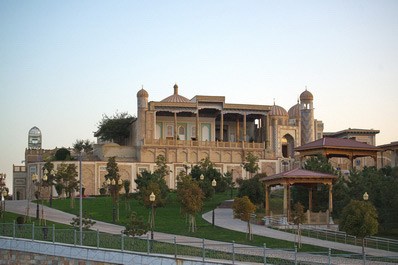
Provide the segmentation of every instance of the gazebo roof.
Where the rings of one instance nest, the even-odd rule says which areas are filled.
[[[323,183],[325,184],[333,181],[337,176],[329,174],[298,168],[292,170],[264,177],[259,180],[262,182],[264,182],[269,185],[275,185],[287,183],[293,184],[296,183]]]
[[[352,149],[359,150],[357,149],[368,150],[380,151],[382,150],[378,147],[361,142],[352,139],[340,138],[333,138],[325,137],[298,147],[294,149],[296,151],[323,148],[329,148],[348,149]]]

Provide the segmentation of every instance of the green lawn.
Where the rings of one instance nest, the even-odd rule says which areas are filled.
[[[294,243],[282,240],[268,238],[259,236],[255,236],[253,241],[246,240],[246,234],[217,227],[213,228],[210,223],[201,218],[200,214],[196,217],[197,227],[197,232],[193,233],[188,231],[188,224],[185,217],[180,215],[180,208],[177,202],[175,193],[170,193],[167,205],[157,209],[155,220],[155,231],[161,232],[195,237],[228,242],[234,241],[237,243],[258,246],[263,246],[264,242],[270,248],[285,248],[294,249]],[[83,199],[83,210],[88,212],[93,219],[106,222],[111,223],[112,219],[112,210],[113,202],[111,197],[92,197]],[[76,198],[76,205],[75,209],[70,209],[70,199],[60,199],[52,201],[54,208],[77,215],[79,211],[79,200]],[[150,209],[145,208],[139,201],[130,198],[131,210],[137,212],[138,216],[143,216],[145,220],[149,219]],[[127,221],[127,216],[131,213],[125,210],[126,203],[122,195],[120,199],[120,203],[119,207],[120,211],[120,220],[116,223],[123,226]],[[308,245],[304,245],[299,251],[306,252],[327,252],[327,249],[320,247]],[[223,194],[216,194],[215,199],[216,206],[223,201],[231,198],[228,192]],[[213,202],[210,200],[205,202],[203,213],[213,209]],[[333,253],[344,253],[337,251],[333,251]]]

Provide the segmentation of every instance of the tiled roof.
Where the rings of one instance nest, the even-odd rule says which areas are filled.
[[[302,177],[309,178],[337,178],[337,176],[329,174],[313,171],[312,171],[299,168],[293,170],[264,177],[259,180],[262,181],[266,181],[275,179],[290,178],[304,178]]]
[[[383,149],[384,150],[389,150],[394,149],[394,150],[398,148],[398,141],[393,141],[395,142],[391,142],[390,144],[379,145],[378,147]]]
[[[274,104],[272,107],[271,113],[270,111],[269,114],[271,116],[288,116],[288,114],[286,110],[282,107]]]
[[[289,118],[299,118],[300,116],[300,104],[298,103],[296,104],[290,108],[288,112]]]
[[[358,149],[375,150],[381,150],[378,147],[361,142],[352,139],[340,138],[335,138],[325,137],[306,144],[299,147],[295,148],[296,151],[326,147],[333,148]]]
[[[187,102],[191,101],[190,100],[178,94],[178,86],[176,83],[173,88],[174,88],[174,94],[162,100],[161,102],[181,103]]]

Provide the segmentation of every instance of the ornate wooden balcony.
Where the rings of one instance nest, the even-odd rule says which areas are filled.
[[[237,149],[265,149],[265,142],[261,143],[249,142],[231,142],[209,141],[204,141],[186,140],[164,139],[143,139],[143,146],[161,146],[170,147],[174,146],[183,147],[195,147],[214,148]]]

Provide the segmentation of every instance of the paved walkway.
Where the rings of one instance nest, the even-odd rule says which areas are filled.
[[[246,232],[247,224],[239,220],[233,219],[232,213],[232,209],[215,209],[216,217],[215,225],[237,231]],[[326,241],[303,237],[303,243],[321,246],[328,248],[340,249],[341,245],[345,246],[342,250],[356,253],[360,247],[342,244]],[[265,228],[264,226],[253,225],[253,230],[254,234],[259,235],[287,240],[294,241],[294,235],[287,233]],[[55,222],[66,224],[70,224],[74,215],[51,208],[45,206],[45,211],[46,219]],[[175,237],[178,242],[191,242],[183,244],[201,247],[201,239],[191,237],[155,232],[153,237],[158,240],[174,240]],[[26,215],[27,201],[17,200],[7,201],[7,211],[23,215]],[[97,229],[102,232],[116,234],[120,234],[125,227],[98,221],[92,228]],[[299,254],[297,255],[298,260],[310,262],[317,264],[327,264],[327,256],[307,254]],[[231,244],[212,240],[205,240],[206,248],[231,252]],[[273,250],[267,249],[267,257],[273,257],[294,260],[294,254],[290,251]],[[250,246],[235,244],[235,252],[245,254],[255,254],[262,255],[263,251],[261,248],[254,248],[250,249]],[[342,258],[332,257],[331,264],[362,264],[361,260],[348,259]],[[384,256],[397,256],[396,252],[379,251],[371,249],[367,249],[371,255]],[[36,204],[30,202],[30,207],[29,216],[36,216]],[[211,221],[211,212],[202,215],[206,221]],[[388,264],[380,262],[367,262],[367,264]]]
[[[233,219],[233,210],[229,208],[217,208],[215,211],[215,225],[224,228],[231,230],[243,232],[247,232],[247,223],[242,221],[238,219]],[[323,240],[302,236],[302,243],[317,246],[355,253],[362,254],[362,248],[363,247]],[[266,237],[285,240],[295,242],[295,236],[294,234],[268,228],[264,226],[252,224],[252,230],[254,235],[258,235]],[[365,252],[369,255],[374,256],[398,256],[398,253],[370,248],[365,248]],[[206,221],[211,222],[212,220],[212,212],[209,212],[202,215],[202,216]]]

